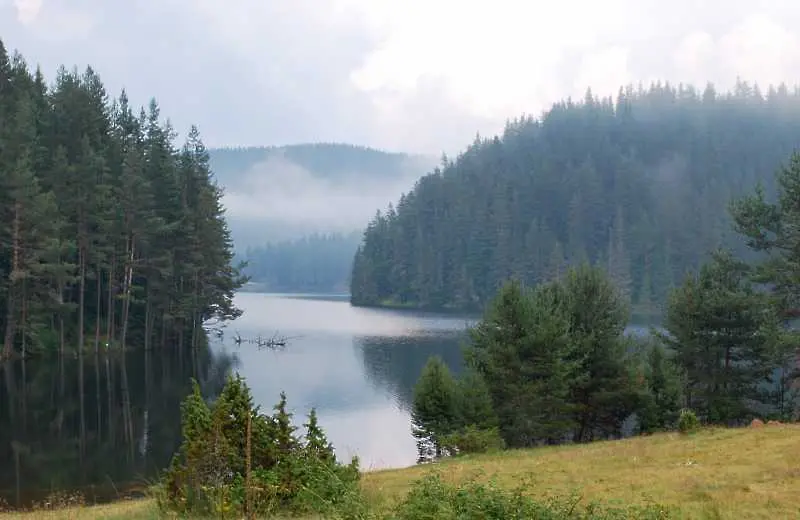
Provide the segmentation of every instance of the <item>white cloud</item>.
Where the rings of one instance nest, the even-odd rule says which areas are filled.
[[[24,25],[28,25],[35,21],[42,7],[42,0],[13,0],[17,15],[18,20]]]
[[[679,1],[668,4],[627,0],[604,2],[567,0],[551,3],[509,1],[464,3],[453,0],[411,0],[400,4],[386,0],[340,0],[350,8],[362,10],[364,20],[384,36],[351,76],[354,85],[371,97],[378,111],[406,121],[413,117],[404,113],[409,99],[418,97],[423,79],[437,84],[447,100],[459,111],[493,121],[493,126],[522,112],[537,113],[562,97],[581,97],[588,86],[601,95],[614,94],[621,85],[655,80],[690,81],[702,86],[709,80],[724,88],[731,86],[737,76],[761,83],[791,81],[798,67],[799,39],[788,29],[800,22],[799,9],[788,1],[770,2],[768,7],[735,1],[721,13],[716,2]]]
[[[478,131],[485,134],[499,130],[506,119],[524,113],[538,113],[563,97],[581,98],[588,86],[598,94],[613,94],[621,84],[660,79],[730,87],[737,77],[762,84],[794,81],[800,66],[800,36],[793,30],[800,25],[800,2],[793,0],[749,1],[676,0],[668,3],[658,0],[591,0],[463,2],[452,0],[297,0],[290,2],[255,2],[251,0],[143,0],[135,5],[89,0],[0,0],[0,33],[34,62],[92,63],[110,85],[128,85],[133,96],[157,96],[180,129],[196,121],[210,144],[278,144],[301,141],[349,141],[379,147],[431,153],[460,151]]]
[[[769,16],[756,13],[741,21],[719,40],[718,47],[720,56],[728,69],[764,83],[776,83],[794,78],[800,64],[800,41],[794,32],[789,30]]]

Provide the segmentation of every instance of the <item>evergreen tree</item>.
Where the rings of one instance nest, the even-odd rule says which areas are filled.
[[[426,364],[414,389],[411,418],[412,422],[412,433],[417,440],[418,454],[418,463],[439,458],[443,455],[440,440],[442,436],[452,433],[459,427],[459,417],[457,387],[456,381],[442,359],[433,355]]]
[[[482,319],[471,331],[472,344],[467,353],[468,364],[486,380],[499,422],[500,432],[509,447],[531,446],[543,442],[553,443],[561,440],[572,425],[568,395],[569,389],[567,379],[571,367],[565,360],[569,352],[568,321],[560,307],[558,285],[543,286],[532,293],[513,280],[502,288]]]
[[[668,431],[675,428],[683,400],[681,376],[674,361],[660,344],[654,342],[647,353],[645,377],[645,382],[647,386],[647,393],[639,414],[639,430],[644,433],[651,433],[659,431]]]
[[[488,387],[482,376],[475,371],[468,369],[457,381],[457,393],[459,417],[458,422],[461,429],[472,426],[482,430],[486,430],[497,426],[498,420],[494,410],[490,392]]]
[[[671,295],[664,325],[666,332],[659,334],[663,342],[675,352],[675,360],[686,374],[686,393],[688,405],[709,423],[739,424],[758,411],[757,404],[763,401],[761,385],[769,381],[775,367],[771,345],[780,340],[781,332],[776,315],[772,312],[768,294],[755,291],[748,278],[750,269],[748,265],[732,257],[729,252],[719,251],[714,254],[712,262],[703,266],[699,274],[688,276],[684,284]]]
[[[602,269],[583,265],[569,270],[563,282],[559,287],[561,294],[559,301],[567,320],[569,333],[569,353],[567,358],[574,367],[569,377],[571,402],[576,406],[574,440],[582,442],[618,436],[623,422],[639,405],[640,394],[636,385],[624,335],[624,331],[629,321],[629,310],[618,290]]]
[[[246,281],[232,264],[232,244],[221,204],[222,192],[214,183],[198,130],[192,128],[183,154],[172,145],[175,136],[170,126],[159,121],[160,114],[155,101],[136,118],[124,91],[111,102],[100,79],[89,66],[83,74],[60,67],[53,88],[47,88],[40,70],[32,74],[18,54],[12,60],[0,43],[0,171],[5,172],[0,180],[0,302],[2,357],[44,350],[75,351],[82,367],[85,348],[137,346],[200,344],[203,324],[210,320],[220,325],[242,314],[232,303],[233,292]],[[127,395],[126,370],[122,370],[122,393]]]

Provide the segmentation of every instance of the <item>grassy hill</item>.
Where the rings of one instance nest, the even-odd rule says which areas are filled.
[[[759,428],[706,430],[694,435],[665,434],[582,445],[562,446],[454,459],[435,465],[366,473],[363,480],[364,491],[376,509],[386,510],[403,498],[415,481],[432,471],[438,472],[444,480],[456,483],[472,479],[493,480],[501,487],[511,489],[524,485],[527,493],[538,498],[580,496],[584,502],[597,500],[613,504],[660,504],[677,508],[684,519],[779,519],[800,518],[800,425],[782,425]],[[148,499],[95,507],[66,509],[50,512],[0,515],[0,519],[23,518],[103,518],[134,519],[157,518],[154,503]]]

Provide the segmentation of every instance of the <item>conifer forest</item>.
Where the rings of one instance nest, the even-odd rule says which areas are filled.
[[[209,170],[208,155],[196,127],[191,128],[183,145],[175,145],[176,132],[164,120],[154,99],[146,109],[134,110],[124,91],[112,100],[95,71],[59,70],[52,85],[47,84],[41,70],[32,71],[19,54],[12,55],[0,44],[0,274],[0,314],[2,318],[2,357],[44,350],[82,352],[132,344],[153,347],[187,343],[195,345],[202,340],[202,323],[220,323],[237,317],[241,312],[232,304],[233,293],[244,282],[232,262],[232,244],[220,200],[222,193]]]
[[[522,117],[509,122],[501,136],[477,139],[454,159],[444,157],[441,166],[421,180],[393,206],[377,213],[368,226],[354,262],[351,285],[353,304],[427,308],[482,309],[506,279],[515,278],[530,285],[557,278],[569,266],[587,262],[604,267],[639,315],[659,315],[670,289],[680,284],[688,272],[696,272],[712,250],[723,246],[752,259],[742,240],[733,230],[727,209],[730,201],[762,183],[769,198],[775,195],[774,175],[800,141],[800,91],[781,85],[762,89],[740,81],[731,92],[719,93],[710,85],[705,88],[657,83],[648,88],[630,86],[620,89],[616,99],[595,97],[589,90],[583,100],[560,101],[539,117]]]

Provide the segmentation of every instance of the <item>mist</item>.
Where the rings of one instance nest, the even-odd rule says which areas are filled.
[[[274,154],[235,175],[227,175],[223,199],[236,248],[240,250],[272,241],[298,238],[311,233],[347,233],[364,228],[377,211],[386,209],[389,203],[396,203],[401,194],[410,190],[418,179],[430,171],[436,162],[435,158],[414,156],[403,159],[398,174],[387,176],[379,172],[353,169],[336,174],[336,178],[327,177],[309,170],[281,154]]]

